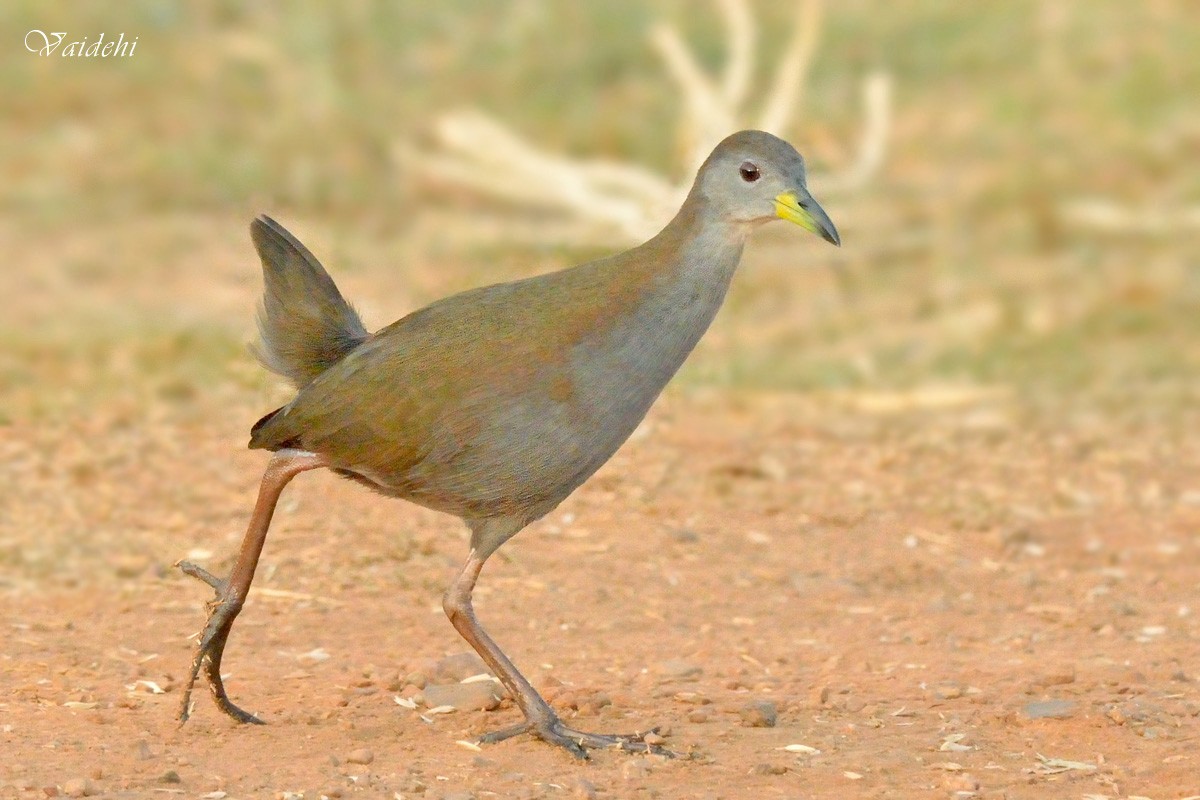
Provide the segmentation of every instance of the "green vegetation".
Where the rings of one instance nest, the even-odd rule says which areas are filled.
[[[423,208],[465,200],[420,194],[389,155],[395,141],[422,137],[436,111],[479,105],[554,151],[604,155],[668,169],[680,99],[646,42],[645,31],[662,13],[676,21],[709,64],[723,58],[719,17],[705,5],[677,2],[360,4],[126,3],[56,4],[27,0],[3,4],[0,25],[10,46],[31,28],[140,38],[135,58],[104,61],[37,57],[18,46],[0,47],[0,232],[13,246],[6,272],[18,280],[0,296],[0,423],[62,403],[58,380],[68,375],[80,397],[107,397],[143,382],[150,396],[178,405],[221,384],[267,386],[243,349],[256,277],[244,220],[266,208],[294,217],[336,276],[403,293],[403,303],[357,297],[366,308],[400,312],[455,288],[542,271],[594,253],[407,245]],[[1008,385],[1024,396],[1130,398],[1150,387],[1179,402],[1192,401],[1200,359],[1200,271],[1193,229],[1150,236],[1107,235],[1065,224],[1057,209],[1067,199],[1099,197],[1134,208],[1182,208],[1200,203],[1200,111],[1200,26],[1186,3],[903,3],[831,2],[795,140],[820,174],[845,162],[859,128],[858,84],[868,69],[886,68],[896,80],[895,123],[886,170],[864,192],[824,203],[843,229],[846,248],[835,254],[799,237],[756,247],[715,330],[685,371],[684,382],[779,390],[898,388],[953,382]],[[235,264],[244,280],[219,297],[198,294],[177,281],[208,263]],[[791,11],[784,4],[757,2],[764,52],[780,51]],[[161,287],[123,303],[122,282]],[[789,265],[837,261],[843,276]],[[167,217],[173,234],[146,238]],[[482,206],[467,201],[463,224]]]

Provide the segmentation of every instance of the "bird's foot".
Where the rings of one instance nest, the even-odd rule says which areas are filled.
[[[208,618],[200,637],[192,664],[189,679],[185,682],[179,717],[181,725],[187,721],[191,712],[191,694],[202,667],[217,706],[222,712],[241,723],[265,724],[262,720],[232,703],[225,690],[220,672],[220,666],[224,648],[234,620],[241,609],[244,599],[231,590],[227,581],[216,577],[201,567],[190,562],[182,561],[176,565],[186,574],[204,582],[215,590],[216,597],[207,604]]]
[[[577,758],[588,760],[588,749],[618,749],[626,752],[659,755],[671,758],[675,757],[675,753],[659,745],[646,742],[645,737],[657,733],[657,727],[646,732],[625,735],[601,734],[579,731],[567,726],[556,716],[545,722],[526,721],[514,726],[482,735],[476,741],[480,744],[496,743],[526,733],[563,748]]]

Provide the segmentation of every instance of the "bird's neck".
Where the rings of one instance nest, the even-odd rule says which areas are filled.
[[[656,237],[627,254],[621,269],[641,271],[637,281],[641,286],[636,301],[622,310],[619,323],[610,329],[603,343],[593,353],[593,357],[607,365],[635,405],[648,405],[675,373],[711,323],[721,305],[741,257],[748,230],[705,215],[705,209],[689,199],[675,219]]]
[[[665,346],[684,348],[680,358],[685,357],[708,327],[721,305],[740,260],[750,230],[745,226],[724,220],[707,212],[702,198],[692,195],[674,219],[659,235],[642,246],[648,251],[643,263],[655,263],[658,274],[650,281],[651,290],[646,293],[643,312],[657,317]]]

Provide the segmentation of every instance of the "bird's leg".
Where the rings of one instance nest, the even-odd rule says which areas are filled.
[[[476,651],[508,690],[524,714],[525,721],[517,725],[480,736],[478,743],[495,743],[523,733],[529,733],[550,743],[559,745],[578,758],[587,759],[587,748],[615,748],[633,752],[645,752],[671,756],[671,751],[646,743],[642,738],[653,731],[630,735],[613,735],[582,732],[567,727],[476,620],[471,595],[487,555],[482,555],[473,547],[464,566],[447,591],[443,600],[444,610],[457,631]]]
[[[183,572],[208,584],[215,590],[216,597],[207,604],[208,618],[201,635],[183,693],[179,717],[182,724],[190,717],[191,693],[202,666],[218,708],[237,722],[263,724],[262,720],[234,705],[226,695],[220,671],[221,659],[233,623],[245,602],[279,496],[286,485],[299,473],[327,465],[324,457],[303,451],[281,450],[274,455],[263,475],[257,501],[241,546],[235,566],[227,579],[218,578],[199,566],[187,561],[180,561],[177,565]]]

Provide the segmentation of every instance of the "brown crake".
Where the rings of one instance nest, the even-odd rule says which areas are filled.
[[[256,354],[266,367],[288,378],[299,391],[293,400],[253,425],[250,447],[273,451],[239,556],[229,579],[219,579],[192,563],[180,562],[182,570],[217,590],[184,693],[181,719],[188,719],[192,686],[203,668],[219,708],[241,722],[260,722],[228,700],[220,676],[220,661],[233,622],[244,603],[279,494],[293,476],[323,466],[383,493],[463,518],[471,531],[470,554],[442,600],[451,623],[497,675],[525,715],[521,724],[479,738],[492,743],[526,731],[584,758],[587,748],[617,746],[629,750],[656,750],[638,737],[587,733],[568,729],[477,622],[470,597],[485,560],[506,540],[553,509],[610,458],[637,425],[716,315],[752,229],[774,218],[788,219],[838,245],[836,228],[807,191],[804,161],[788,143],[760,131],[741,131],[722,141],[705,162],[678,214],[656,237],[627,252],[557,272],[463,292],[427,306],[370,335],[316,258],[284,228],[264,215],[251,223],[251,236],[262,262],[265,284]]]

